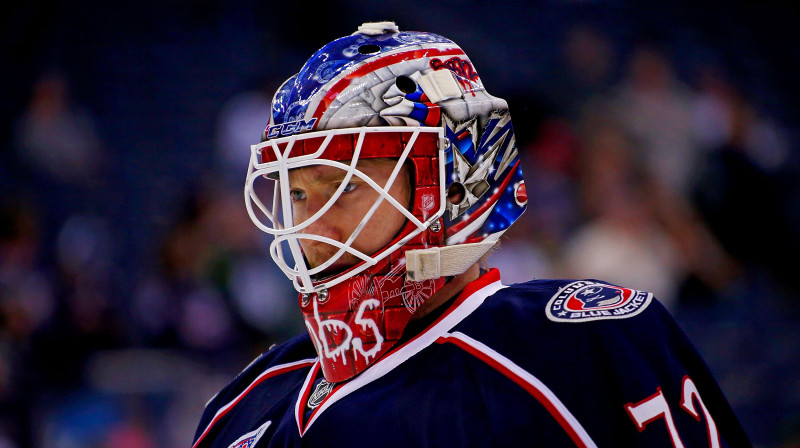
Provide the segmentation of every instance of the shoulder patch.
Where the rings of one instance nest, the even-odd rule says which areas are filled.
[[[570,283],[562,288],[547,302],[546,311],[548,319],[555,322],[581,322],[608,319],[618,319],[631,317],[640,313],[648,306],[652,299],[651,293],[585,280]]]

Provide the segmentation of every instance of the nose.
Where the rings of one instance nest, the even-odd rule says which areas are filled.
[[[328,219],[327,214],[323,214],[322,216],[315,220],[308,226],[302,232],[332,239],[339,242],[342,242],[342,235],[339,228],[336,224]],[[314,240],[307,240],[307,243],[313,245],[318,243],[322,244],[321,242]]]
[[[331,239],[339,243],[343,243],[345,239],[342,228],[343,224],[334,207],[324,213],[316,218],[298,233],[315,235]],[[299,242],[307,263],[310,268],[316,268],[332,258],[339,249],[338,246],[314,239],[300,237]],[[321,204],[311,200],[306,209],[307,214],[303,218],[304,221],[310,218],[324,206],[324,200]]]

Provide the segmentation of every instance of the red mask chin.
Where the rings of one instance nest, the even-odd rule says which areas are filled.
[[[369,269],[327,290],[327,295],[300,294],[300,303],[307,327],[317,350],[325,379],[330,382],[341,382],[356,376],[373,364],[392,348],[401,338],[404,330],[412,316],[422,304],[445,284],[444,278],[415,282],[406,279],[405,259],[398,256],[390,256]],[[403,250],[398,250],[396,254],[402,254]]]

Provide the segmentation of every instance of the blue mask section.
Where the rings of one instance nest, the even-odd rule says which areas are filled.
[[[305,116],[310,99],[339,74],[348,70],[366,60],[382,54],[407,47],[412,50],[422,43],[449,43],[455,45],[452,41],[436,34],[416,32],[402,32],[398,33],[389,33],[375,36],[356,34],[338,39],[321,48],[308,60],[299,73],[289,79],[280,87],[273,101],[272,113],[273,125],[295,122]]]
[[[445,127],[446,136],[452,144],[446,155],[446,180],[454,179],[453,151],[459,151],[470,165],[480,164],[481,157],[489,154],[495,145],[500,145],[494,160],[494,168],[486,180],[492,185],[492,189],[487,191],[470,207],[471,211],[479,210],[495,193],[494,188],[498,188],[504,184],[503,190],[498,192],[500,196],[487,219],[476,233],[483,233],[490,234],[507,229],[524,211],[527,205],[518,203],[517,187],[523,180],[518,154],[507,161],[505,167],[496,181],[494,177],[497,170],[502,168],[503,157],[511,148],[514,132],[511,120],[505,122],[498,118],[492,118],[486,124],[485,129],[478,131],[481,135],[476,149],[469,128],[456,132],[448,126]],[[461,220],[461,216],[451,220],[448,212],[444,214],[445,226],[449,227],[456,224]]]

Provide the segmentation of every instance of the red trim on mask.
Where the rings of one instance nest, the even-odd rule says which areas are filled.
[[[399,158],[402,154],[414,133],[407,131],[403,132],[398,130],[397,132],[365,132],[358,159],[383,158]],[[351,160],[360,135],[358,132],[334,135],[318,158],[337,161]],[[439,147],[437,134],[426,132],[419,132],[408,157],[434,157],[438,155]],[[300,137],[295,139],[290,152],[285,156],[288,159],[317,153],[327,137],[320,136],[318,137]],[[261,147],[261,163],[275,162],[277,158],[275,149],[272,144]],[[282,142],[275,145],[281,154],[285,152],[289,142]]]
[[[459,48],[451,48],[446,50],[431,48],[425,48],[378,57],[372,61],[364,64],[338,81],[327,91],[314,112],[313,118],[319,119],[328,108],[335,98],[356,79],[361,77],[376,70],[402,61],[419,59],[427,57],[440,56],[453,56],[457,55],[466,57],[465,53]]]

